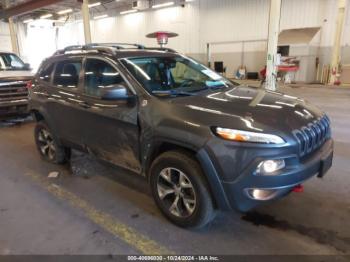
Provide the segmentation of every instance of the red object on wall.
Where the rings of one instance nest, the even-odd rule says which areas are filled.
[[[299,70],[299,67],[297,66],[290,66],[292,67],[288,66],[278,66],[278,71],[281,72],[295,72]]]

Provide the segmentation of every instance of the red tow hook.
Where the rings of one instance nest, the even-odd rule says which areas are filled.
[[[304,191],[304,186],[302,185],[298,185],[294,187],[292,191],[292,192],[299,193],[303,193]]]

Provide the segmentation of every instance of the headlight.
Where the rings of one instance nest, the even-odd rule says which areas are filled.
[[[282,169],[285,168],[285,161],[282,159],[278,160],[267,160],[262,162],[258,165],[257,172],[259,174],[270,175],[277,171]]]
[[[269,144],[282,144],[286,142],[280,137],[275,135],[274,135],[262,133],[258,133],[239,130],[230,129],[217,127],[215,131],[217,135],[224,139],[229,140],[240,142],[262,143]]]

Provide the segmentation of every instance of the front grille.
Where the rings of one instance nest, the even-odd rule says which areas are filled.
[[[10,104],[15,104],[24,103],[28,101],[27,81],[0,81],[0,106],[6,106]]]
[[[298,142],[299,146],[299,153],[301,157],[305,156],[311,153],[318,148],[323,145],[326,140],[331,136],[331,132],[330,121],[326,115],[321,118],[312,122],[298,130],[294,130],[293,133]]]

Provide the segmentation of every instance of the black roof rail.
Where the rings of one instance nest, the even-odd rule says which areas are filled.
[[[82,45],[74,45],[68,46],[63,49],[59,50],[54,53],[54,55],[61,55],[70,53],[89,52],[98,52],[105,53],[113,55],[118,51],[116,50],[129,49],[130,46],[131,47],[141,50],[150,50],[163,51],[171,53],[177,53],[177,51],[173,49],[169,48],[153,47],[146,47],[142,45],[137,44],[123,43],[90,43],[92,44]]]
[[[70,45],[72,46],[68,46],[63,49],[63,51],[71,51],[78,50],[82,50],[84,46],[82,45]]]
[[[113,47],[119,49],[125,49],[125,45],[127,47],[133,47],[139,49],[145,49],[145,46],[139,44],[127,43],[92,43],[87,45],[88,46],[94,47],[96,46],[104,46]]]
[[[86,52],[93,51],[106,53],[111,54],[115,54],[115,52],[112,48],[108,46],[92,45],[88,44],[90,45],[76,45],[68,46],[61,50],[59,50],[53,55],[59,55],[66,54],[70,52],[73,53],[78,52],[76,53],[82,52]]]

